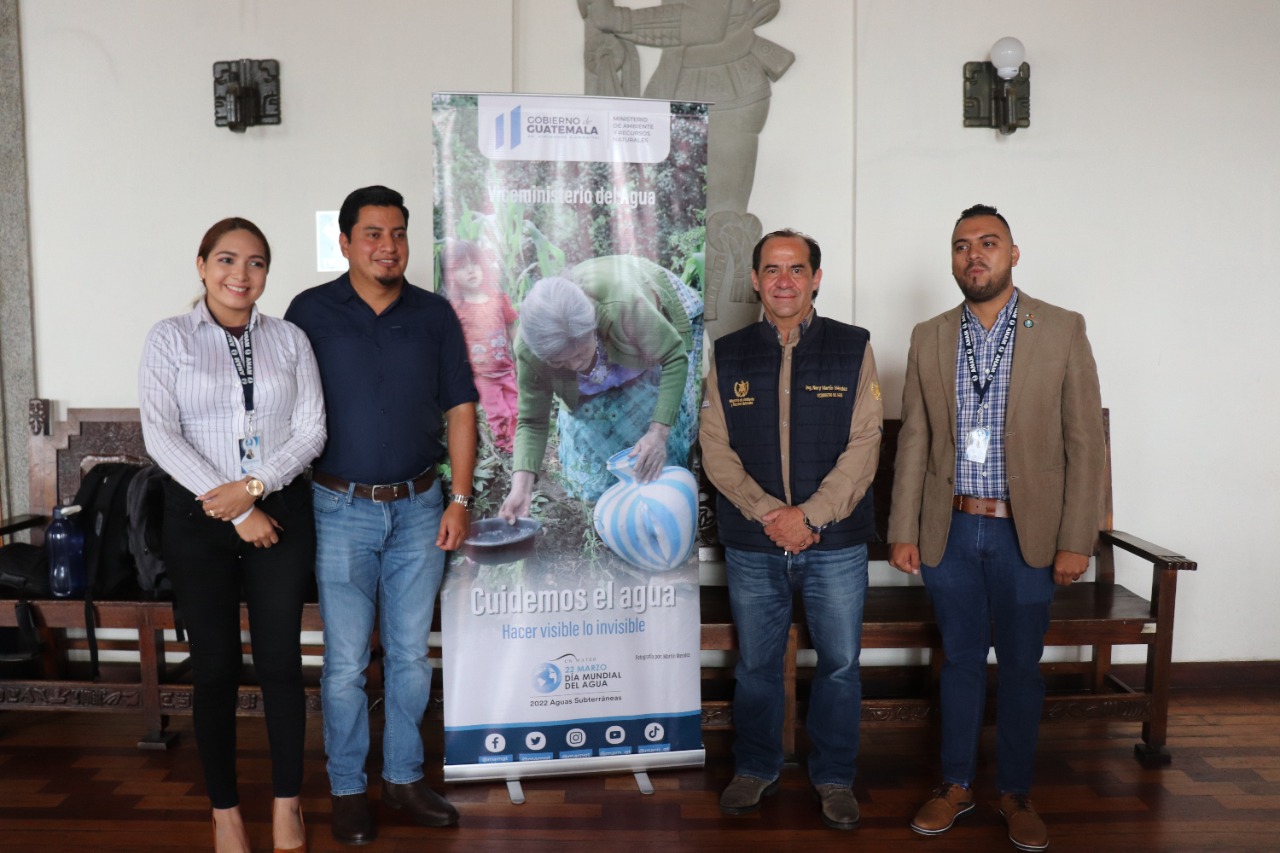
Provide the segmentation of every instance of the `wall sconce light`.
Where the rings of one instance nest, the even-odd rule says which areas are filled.
[[[235,132],[244,132],[247,127],[258,125],[276,125],[281,124],[279,70],[279,62],[273,59],[259,60],[242,59],[237,61],[215,62],[213,66],[216,126],[229,128]]]
[[[1023,61],[1025,51],[1021,41],[1012,37],[1004,37],[995,42],[990,51],[990,61],[968,62],[964,64],[964,127],[997,127],[1002,134],[1011,134],[1019,128],[1029,127],[1029,65]]]

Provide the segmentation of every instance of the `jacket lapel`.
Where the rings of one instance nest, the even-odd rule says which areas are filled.
[[[1039,313],[1040,302],[1019,291],[1018,315],[1013,348],[1013,360],[1010,380],[1009,397],[1006,407],[1006,424],[1013,418],[1029,377],[1034,373],[1034,364],[1042,336],[1040,327],[1034,321],[1031,327],[1025,326],[1025,320],[1031,315]]]
[[[938,325],[937,348],[936,360],[939,380],[947,401],[951,427],[954,436],[957,412],[956,362],[959,331],[963,305],[944,314],[942,322]]]

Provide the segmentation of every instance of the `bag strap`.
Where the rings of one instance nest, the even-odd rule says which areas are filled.
[[[26,662],[36,660],[40,657],[43,650],[43,643],[40,637],[35,617],[34,610],[29,601],[23,599],[15,602],[15,610],[17,627],[19,635],[20,651],[11,653],[0,654],[0,662]]]

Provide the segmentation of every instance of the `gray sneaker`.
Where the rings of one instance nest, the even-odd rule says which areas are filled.
[[[729,784],[722,793],[719,802],[721,811],[728,814],[745,814],[755,811],[759,806],[762,798],[773,795],[778,789],[780,783],[777,779],[769,780],[743,775],[735,775]]]
[[[860,809],[851,788],[835,784],[820,784],[815,789],[821,803],[821,813],[824,824],[834,829],[847,830],[855,828],[860,821]]]

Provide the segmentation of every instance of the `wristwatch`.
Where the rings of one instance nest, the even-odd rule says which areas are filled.
[[[263,482],[256,478],[250,478],[245,481],[246,492],[256,498],[262,496],[265,491],[265,486]]]
[[[474,505],[475,500],[474,496],[468,495],[463,495],[455,493],[451,495],[451,502],[453,503],[462,505],[469,513]]]
[[[814,526],[810,521],[806,514],[803,518],[805,526],[813,533],[820,533],[827,525]]]

